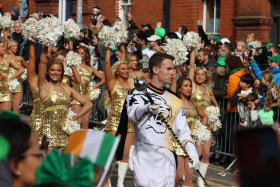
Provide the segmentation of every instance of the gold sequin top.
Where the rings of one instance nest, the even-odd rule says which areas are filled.
[[[183,106],[184,112],[185,112],[187,125],[188,125],[192,133],[194,131],[195,127],[195,121],[198,119],[200,119],[200,117],[197,112],[196,108],[193,104],[192,106]],[[184,152],[177,143],[178,142],[174,141],[173,144],[175,151],[178,157],[179,156],[185,156]]]
[[[70,86],[70,80],[69,76],[63,75],[63,77],[62,82],[66,84],[68,86]]]
[[[42,123],[42,117],[41,113],[43,110],[40,97],[39,96],[39,88],[37,87],[33,90],[32,94],[33,100],[33,108],[32,112],[30,116],[30,121],[29,123],[31,127],[32,131],[38,132]]]
[[[209,94],[208,90],[205,92],[200,91],[200,90],[197,86],[194,94],[192,94],[191,99],[193,102],[197,103],[200,108],[205,112],[207,107],[211,105],[210,92]]]
[[[91,71],[90,67],[84,68],[78,67],[77,70],[79,73],[81,77],[82,82],[80,84],[76,83],[75,82],[73,88],[79,93],[89,99],[90,90],[90,82],[92,73],[92,69]],[[73,100],[71,104],[81,104],[78,101],[74,100]]]
[[[40,127],[39,136],[39,141],[41,141],[44,135],[47,135],[50,140],[50,142],[49,146],[54,147],[63,147],[67,146],[68,142],[69,136],[63,129],[67,116],[68,110],[70,106],[70,97],[66,91],[65,87],[63,85],[64,91],[65,92],[58,92],[53,89],[53,85],[51,83],[50,86],[50,90],[48,95],[42,102],[43,109],[42,120],[42,126]]]
[[[200,117],[197,112],[196,107],[194,105],[187,107],[188,106],[183,106],[185,113],[186,117],[186,121],[191,131],[192,133],[193,131],[195,126],[193,125],[195,125],[195,121],[198,119],[200,119]]]
[[[12,95],[9,89],[8,82],[9,67],[7,63],[3,58],[2,61],[0,64],[0,72],[3,77],[3,80],[0,81],[0,102],[7,102],[12,101]]]
[[[105,127],[105,131],[117,131],[121,115],[126,96],[127,96],[128,92],[130,89],[130,87],[125,88],[119,85],[118,80],[116,80],[116,84],[111,94],[111,99],[112,105],[111,109],[107,118],[107,121]],[[129,122],[128,127],[128,132],[134,132],[133,125],[131,122]]]
[[[18,80],[20,84],[16,90],[17,91],[15,91],[11,93],[16,93],[23,92],[22,80],[21,79],[19,75],[17,78],[17,80]],[[12,75],[18,72],[17,71],[15,68],[14,68],[10,66],[9,69],[9,74],[13,74]],[[18,58],[14,61],[19,65],[22,66],[20,59],[17,57]]]

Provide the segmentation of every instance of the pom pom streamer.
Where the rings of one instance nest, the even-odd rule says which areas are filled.
[[[222,127],[222,124],[219,118],[220,116],[220,112],[218,108],[214,106],[209,106],[206,108],[206,112],[205,112],[208,117],[208,124],[213,131],[216,131]]]
[[[63,129],[66,133],[70,135],[74,132],[80,130],[80,124],[78,124],[77,120],[73,121],[72,118],[73,117],[77,114],[70,109],[72,108],[69,108],[68,113],[66,120],[65,127],[64,125]]]
[[[9,89],[11,92],[15,92],[20,85],[19,81],[15,78],[14,79],[8,82]],[[9,74],[8,77],[9,79],[12,75],[13,77],[13,74]]]
[[[191,48],[195,48],[197,52],[201,47],[200,44],[201,43],[201,39],[198,34],[199,33],[196,33],[192,31],[191,32],[187,32],[184,36],[183,38],[183,42],[187,49],[188,50],[189,50],[190,52]]]
[[[26,20],[22,25],[22,30],[26,37],[31,41],[35,42],[37,40],[39,31],[38,28],[38,21],[32,18],[30,18]]]
[[[73,19],[69,19],[65,22],[64,27],[65,34],[73,38],[74,38],[80,35],[80,29],[78,25],[78,23],[77,25]]]
[[[81,65],[82,61],[82,59],[78,53],[71,51],[69,52],[68,52],[65,59],[66,61],[67,66],[71,66],[72,65],[76,67],[79,67]]]
[[[9,28],[13,27],[14,22],[13,21],[10,17],[4,16],[1,18],[0,19],[0,28],[5,29],[5,28]]]
[[[91,101],[93,101],[99,98],[99,96],[101,92],[100,88],[97,88],[93,90],[93,88],[96,84],[93,82],[91,82],[90,85],[90,89],[91,91],[89,97]]]
[[[208,130],[206,126],[203,125],[200,121],[201,120],[196,120],[195,124],[195,128],[191,135],[192,135],[193,138],[196,144],[201,145],[202,145],[207,141],[210,139],[211,135],[210,131]]]
[[[188,60],[187,55],[189,54],[186,48],[181,40],[177,39],[169,39],[167,40],[167,44],[164,48],[164,49],[167,53],[168,54],[174,57],[175,59],[174,65],[177,66],[178,66],[184,63]]]
[[[26,80],[27,78],[27,70],[25,69],[24,73],[20,75],[20,77],[22,80]]]
[[[38,39],[40,43],[49,47],[50,46],[55,47],[57,44],[57,42],[59,39],[63,34],[63,28],[56,17],[52,18],[47,17],[38,21],[38,29],[39,31],[38,35]]]
[[[112,48],[114,48],[127,40],[128,36],[127,37],[128,33],[125,24],[123,24],[123,23],[119,21],[115,23],[113,27],[105,26],[104,25],[102,29],[99,33],[99,36],[98,36],[100,40],[104,43],[105,47]]]

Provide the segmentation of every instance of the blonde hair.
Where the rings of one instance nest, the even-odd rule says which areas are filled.
[[[245,44],[247,43],[242,40],[238,40],[240,41],[237,41],[237,45],[242,45],[240,46],[244,49],[246,49],[247,45]]]
[[[217,74],[221,76],[225,76],[226,74],[226,68],[221,66],[217,66],[216,69]]]
[[[267,87],[266,97],[265,100],[265,104],[269,106],[274,103],[278,102],[278,100],[280,97],[280,90],[278,85],[274,83],[273,78],[273,73],[270,71],[266,71],[261,74],[261,77],[266,80],[269,84]]]
[[[207,69],[203,67],[199,67],[195,69],[194,75],[196,76],[197,72],[197,71],[202,70],[203,70],[206,75],[206,79],[204,84],[210,84],[211,82],[211,76]],[[195,81],[196,83],[196,78]]]
[[[246,36],[249,38],[249,37],[253,39],[254,42],[256,39],[255,33],[250,33]]]
[[[132,57],[136,57],[137,62],[138,60],[138,56],[136,54],[130,53],[126,53],[125,58],[125,59],[128,64],[129,68],[130,68],[129,62],[131,61]]]
[[[117,79],[117,75],[116,73],[118,70],[120,65],[123,64],[127,64],[127,65],[129,64],[125,61],[117,61],[116,64],[115,62],[111,68],[111,71],[114,78],[115,79]]]
[[[16,40],[10,39],[8,41],[8,50],[7,48],[9,55],[11,53],[10,48],[13,44],[14,42],[18,43]]]

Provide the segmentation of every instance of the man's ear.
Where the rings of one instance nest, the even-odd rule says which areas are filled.
[[[153,72],[154,75],[158,75],[159,68],[155,66],[152,68]]]

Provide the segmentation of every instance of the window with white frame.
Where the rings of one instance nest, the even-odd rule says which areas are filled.
[[[218,34],[220,31],[220,0],[204,0],[203,3],[204,4],[203,9],[203,25],[204,29],[207,34]]]
[[[119,0],[119,16],[125,24],[127,20],[126,14],[127,15],[128,12],[130,12],[131,14],[132,10],[132,0]]]

